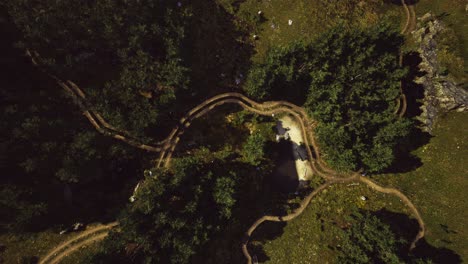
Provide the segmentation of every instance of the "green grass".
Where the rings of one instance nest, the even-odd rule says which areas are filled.
[[[258,40],[253,41],[256,53],[253,58],[253,62],[258,62],[263,60],[269,48],[278,45],[285,45],[298,40],[302,40],[308,42],[331,27],[342,23],[349,27],[367,27],[375,23],[385,15],[400,28],[403,15],[402,9],[396,5],[383,3],[383,1],[360,1],[356,0],[336,1],[296,0],[287,1],[277,0],[263,1],[247,0],[241,4],[235,16],[243,23],[250,24],[252,40],[254,34],[259,35]],[[218,0],[226,9],[234,12],[230,5],[233,1],[225,0]],[[262,18],[259,23],[260,16],[256,13],[262,10]],[[288,25],[289,18],[293,21],[292,25]]]
[[[61,264],[90,264],[86,262],[89,258],[99,252],[100,246],[100,242],[96,242],[96,243],[89,245],[88,246],[76,251],[72,254],[63,259],[63,261],[59,263]]]
[[[429,12],[437,16],[453,31],[448,33],[454,35],[449,41],[448,46],[449,52],[463,59],[463,61],[456,64],[453,56],[447,55],[446,52],[439,53],[441,62],[446,64],[446,66],[453,75],[462,82],[467,80],[468,66],[468,16],[465,10],[467,3],[465,0],[420,0],[415,7],[418,18]]]
[[[342,184],[331,187],[319,194],[309,205],[302,215],[287,223],[279,237],[272,240],[267,239],[263,243],[263,247],[269,259],[268,263],[334,263],[336,254],[329,246],[336,246],[339,242],[342,233],[338,227],[346,225],[348,216],[357,208],[365,210],[377,211],[384,208],[393,212],[401,212],[408,213],[401,202],[393,196],[381,194],[374,191],[362,184],[357,185]],[[254,240],[262,237],[262,227],[254,232]],[[368,201],[361,201],[360,196],[368,197]]]
[[[0,263],[23,263],[22,260],[30,259],[34,257],[39,258],[43,257],[51,250],[63,242],[80,234],[78,233],[69,233],[62,235],[59,234],[59,230],[55,229],[51,229],[40,232],[34,233],[5,233],[0,235],[0,244],[5,246],[5,251],[0,252]],[[76,251],[74,254],[67,256],[62,263],[79,263],[85,257],[95,252],[98,247],[94,246],[100,244],[96,243],[87,248]],[[95,225],[91,224],[87,226],[90,228]]]
[[[468,219],[468,206],[466,200],[466,191],[468,187],[468,167],[466,166],[468,157],[468,113],[458,113],[454,112],[446,115],[439,120],[435,129],[435,135],[428,144],[418,149],[414,153],[422,160],[423,165],[417,169],[408,173],[379,175],[374,178],[379,182],[399,188],[409,197],[420,211],[427,226],[427,232],[426,237],[429,243],[437,247],[445,247],[453,250],[461,256],[464,261],[468,261],[468,234],[466,226],[466,219]],[[442,225],[449,226],[447,231]]]
[[[465,194],[468,187],[466,162],[468,155],[467,137],[468,125],[468,113],[448,113],[438,121],[435,131],[435,135],[428,144],[413,152],[422,160],[423,164],[420,168],[408,173],[376,175],[374,179],[385,185],[396,187],[404,192],[413,202],[419,210],[427,226],[426,238],[430,245],[440,248],[447,248],[454,251],[461,256],[464,261],[468,261],[468,234],[464,225],[468,216],[468,207],[465,200]],[[392,196],[375,192],[362,184],[357,186],[336,185],[316,197],[302,215],[288,223],[275,239],[262,239],[262,232],[266,231],[260,227],[254,234],[253,243],[262,245],[268,259],[267,263],[335,263],[335,253],[329,246],[334,246],[339,243],[340,233],[337,227],[346,222],[346,218],[356,207],[373,211],[385,208],[391,212],[410,213],[399,200]],[[369,197],[368,201],[362,201],[358,198],[362,195]],[[255,242],[256,239],[262,242]]]
[[[0,253],[0,255],[4,262],[0,261],[2,263],[22,263],[22,258],[40,257],[44,256],[48,251],[68,238],[69,238],[73,235],[71,234],[60,235],[56,230],[48,230],[43,232],[35,233],[20,234],[14,233],[7,233],[0,235],[0,242],[6,247],[4,252]]]
[[[467,170],[464,162],[468,158],[466,133],[467,129],[467,113],[451,113],[439,121],[434,137],[429,144],[415,151],[425,164],[414,171],[400,174],[382,175],[375,177],[379,182],[397,187],[407,194],[421,212],[427,226],[427,240],[435,246],[446,247],[455,251],[462,256],[464,261],[468,261],[468,234],[464,227],[468,209],[464,199],[467,186]],[[346,23],[351,27],[364,27],[375,22],[384,16],[389,16],[391,21],[402,25],[404,16],[401,7],[376,1],[369,1],[363,6],[353,5],[351,10],[338,3],[328,6],[317,0],[265,1],[248,0],[241,3],[237,12],[231,6],[232,0],[219,0],[229,13],[234,13],[237,18],[253,25],[252,20],[260,9],[263,13],[265,21],[251,27],[251,35],[255,34],[259,35],[258,40],[252,42],[255,50],[254,61],[262,61],[268,49],[275,45],[283,45],[298,40],[309,41],[329,28],[339,23]],[[379,194],[362,185],[356,186],[337,185],[332,187],[317,197],[309,206],[302,215],[287,224],[282,230],[282,235],[272,240],[264,240],[264,250],[271,263],[333,263],[335,254],[328,246],[337,244],[339,234],[331,222],[344,223],[352,208],[356,207],[368,210],[378,210],[382,208],[400,212],[405,210],[399,201],[391,196]],[[5,252],[0,253],[5,263],[19,263],[23,256],[42,256],[55,246],[72,235],[60,235],[55,231],[48,231],[20,236],[7,233],[0,236],[1,243],[6,246]],[[441,19],[455,31],[458,40],[456,49],[464,59],[464,67],[466,72],[468,57],[468,16],[464,12],[464,0],[420,0],[416,8],[419,17],[431,9],[435,15],[449,13]],[[243,137],[240,132],[224,134],[218,129],[207,126],[215,122],[201,121],[188,131],[206,131],[206,143],[212,143],[214,147],[221,139],[228,140],[230,145],[237,145],[236,141]],[[91,246],[65,259],[63,263],[77,263],[86,256],[92,254],[99,247]],[[240,250],[240,244],[224,246],[233,250]],[[261,237],[263,228],[254,233],[254,239]],[[229,227],[235,231],[239,230],[238,223],[234,223]],[[370,199],[365,202],[358,199],[363,194]],[[222,124],[223,117],[215,115],[217,122]],[[440,225],[445,225],[453,232],[448,232]],[[289,27],[288,19],[293,20],[293,24]],[[228,67],[222,71],[227,72],[232,69]],[[233,41],[234,37],[223,42]],[[206,64],[208,68],[215,65]],[[197,137],[204,137],[203,133]],[[355,3],[351,0],[347,3]]]

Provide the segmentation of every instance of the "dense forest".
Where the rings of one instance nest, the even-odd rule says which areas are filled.
[[[298,207],[298,200],[314,189],[320,181],[305,184],[305,189],[296,193],[280,193],[272,184],[269,176],[274,170],[278,147],[274,141],[274,120],[239,111],[234,107],[219,110],[234,117],[229,130],[215,118],[207,118],[200,127],[218,131],[216,144],[196,145],[192,137],[173,158],[170,167],[156,167],[157,154],[134,147],[98,132],[82,114],[86,110],[95,111],[120,131],[147,144],[154,144],[165,138],[187,111],[209,97],[224,92],[238,92],[258,101],[277,100],[287,101],[302,107],[315,122],[314,131],[325,160],[330,167],[342,173],[360,170],[371,173],[384,173],[394,165],[405,141],[415,128],[414,119],[395,115],[401,92],[401,80],[411,78],[409,69],[398,62],[405,39],[387,19],[364,28],[350,28],[341,23],[311,40],[296,40],[269,48],[263,61],[252,61],[257,35],[251,36],[266,21],[261,12],[240,19],[234,14],[245,12],[235,2],[228,11],[216,1],[169,1],[153,0],[131,1],[31,1],[5,0],[0,5],[1,49],[0,98],[0,166],[3,172],[0,178],[0,233],[27,235],[51,229],[60,230],[77,222],[87,223],[119,221],[119,228],[112,231],[93,254],[84,258],[83,263],[208,263],[226,260],[236,263],[244,261],[239,243],[244,240],[244,229],[264,213],[285,214]],[[382,215],[357,209],[347,218],[348,226],[337,228],[341,245],[329,248],[336,253],[336,263],[431,263],[432,256],[423,251],[413,254],[406,250],[410,242],[405,231],[395,229]],[[78,100],[62,89],[58,83],[68,81],[75,82],[86,95],[86,99]],[[35,263],[25,255],[22,263]],[[237,135],[235,139],[226,139],[233,134]],[[204,140],[210,136],[198,135]]]

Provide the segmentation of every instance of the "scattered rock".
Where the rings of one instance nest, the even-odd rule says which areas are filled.
[[[439,63],[437,54],[438,48],[438,44],[436,40],[437,36],[446,29],[442,22],[436,19],[430,12],[419,18],[420,21],[418,29],[412,32],[419,46],[418,51],[422,60],[419,66],[420,70],[426,74],[415,80],[424,87],[424,95],[423,104],[421,107],[422,113],[418,118],[424,125],[424,129],[431,134],[433,126],[439,112],[452,111],[467,111],[468,101],[468,92],[447,75],[446,70]]]

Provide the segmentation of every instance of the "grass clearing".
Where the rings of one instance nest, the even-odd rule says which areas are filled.
[[[24,260],[28,260],[46,255],[48,251],[59,244],[63,241],[72,236],[72,234],[59,235],[56,230],[47,230],[42,232],[21,234],[15,233],[7,233],[0,235],[0,240],[5,248],[4,252],[0,252],[0,263],[23,263]]]
[[[312,201],[302,215],[287,223],[283,230],[278,233],[273,239],[269,238],[265,239],[262,234],[263,231],[262,226],[254,233],[253,240],[260,240],[264,250],[266,263],[335,263],[335,259],[336,253],[330,248],[339,244],[341,233],[340,227],[346,226],[348,222],[347,217],[356,209],[375,211],[385,209],[389,211],[408,214],[409,212],[399,200],[394,196],[382,194],[374,191],[362,183],[360,184],[344,184],[334,185],[325,190],[316,197]],[[367,197],[366,201],[361,200],[361,196]]]
[[[100,241],[89,245],[74,252],[70,255],[63,259],[60,263],[61,264],[89,264],[85,261],[87,260],[92,256],[99,252],[100,246]]]
[[[467,120],[468,113],[454,113],[449,113],[438,121],[435,131],[435,135],[428,144],[413,152],[422,160],[423,165],[417,169],[406,173],[377,175],[372,177],[383,185],[397,188],[407,195],[419,210],[426,224],[426,240],[431,246],[452,250],[461,257],[463,261],[468,261],[468,236],[464,221],[468,218],[468,207],[464,198],[468,187],[466,160],[468,156],[467,136],[468,126]],[[260,241],[251,243],[262,246],[265,253],[262,260],[260,251],[255,253],[259,254],[259,259],[267,263],[335,263],[335,254],[331,248],[340,243],[340,231],[337,227],[345,225],[347,216],[356,208],[373,211],[384,209],[393,212],[402,213],[411,216],[409,211],[396,197],[375,192],[364,185],[348,186],[341,184],[332,187],[322,193],[313,200],[303,214],[290,222],[283,228],[279,226],[274,227],[280,232],[266,239],[262,233],[266,231],[260,227],[254,234],[253,240]],[[367,202],[359,199],[362,195],[368,197]],[[414,225],[410,231],[417,232],[417,225]]]
[[[466,191],[468,187],[468,168],[466,164],[468,157],[468,113],[462,113],[452,112],[440,118],[434,131],[435,135],[428,144],[414,151],[415,155],[421,159],[423,165],[415,170],[407,173],[378,175],[374,177],[380,183],[398,188],[408,196],[419,210],[426,224],[427,231],[426,238],[431,245],[438,247],[444,247],[453,250],[461,256],[463,261],[468,261],[468,234],[465,222],[468,217],[468,206],[466,202]]]
[[[344,1],[332,1],[298,0],[286,1],[278,0],[262,1],[248,0],[242,3],[238,6],[237,10],[231,6],[237,1],[225,0],[219,0],[219,3],[229,12],[234,14],[240,22],[250,25],[251,31],[251,39],[255,48],[256,53],[253,57],[253,62],[259,62],[263,61],[269,48],[273,46],[284,45],[300,40],[308,42],[331,27],[335,26],[342,23],[350,28],[355,27],[367,27],[375,23],[386,16],[400,28],[404,22],[404,14],[402,8],[397,5],[375,0],[367,1],[350,0]],[[257,40],[253,40],[253,34],[258,36]],[[288,24],[291,19],[292,25]],[[257,13],[261,11],[261,16]]]
[[[24,233],[20,234],[16,233],[5,233],[0,235],[0,242],[5,248],[4,252],[0,252],[0,263],[37,263],[32,260],[38,260],[45,255],[51,250],[67,240],[71,239],[80,234],[79,232],[73,232],[61,235],[59,233],[59,229],[49,229],[47,230],[35,233]],[[63,263],[80,263],[80,261],[83,257],[93,253],[98,247],[92,245],[76,252],[68,257],[64,258]],[[95,224],[88,224],[87,229],[95,227]]]

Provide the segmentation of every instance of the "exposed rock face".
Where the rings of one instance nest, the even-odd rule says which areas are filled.
[[[437,35],[445,30],[444,25],[429,13],[419,18],[420,22],[417,30],[412,33],[419,45],[418,51],[422,60],[419,66],[420,70],[426,74],[415,81],[424,86],[424,102],[421,108],[423,112],[419,118],[423,123],[425,130],[431,133],[434,122],[439,112],[452,110],[459,111],[468,111],[468,92],[459,85],[452,79],[451,79],[442,68],[437,57],[437,49],[438,44],[436,40]]]

